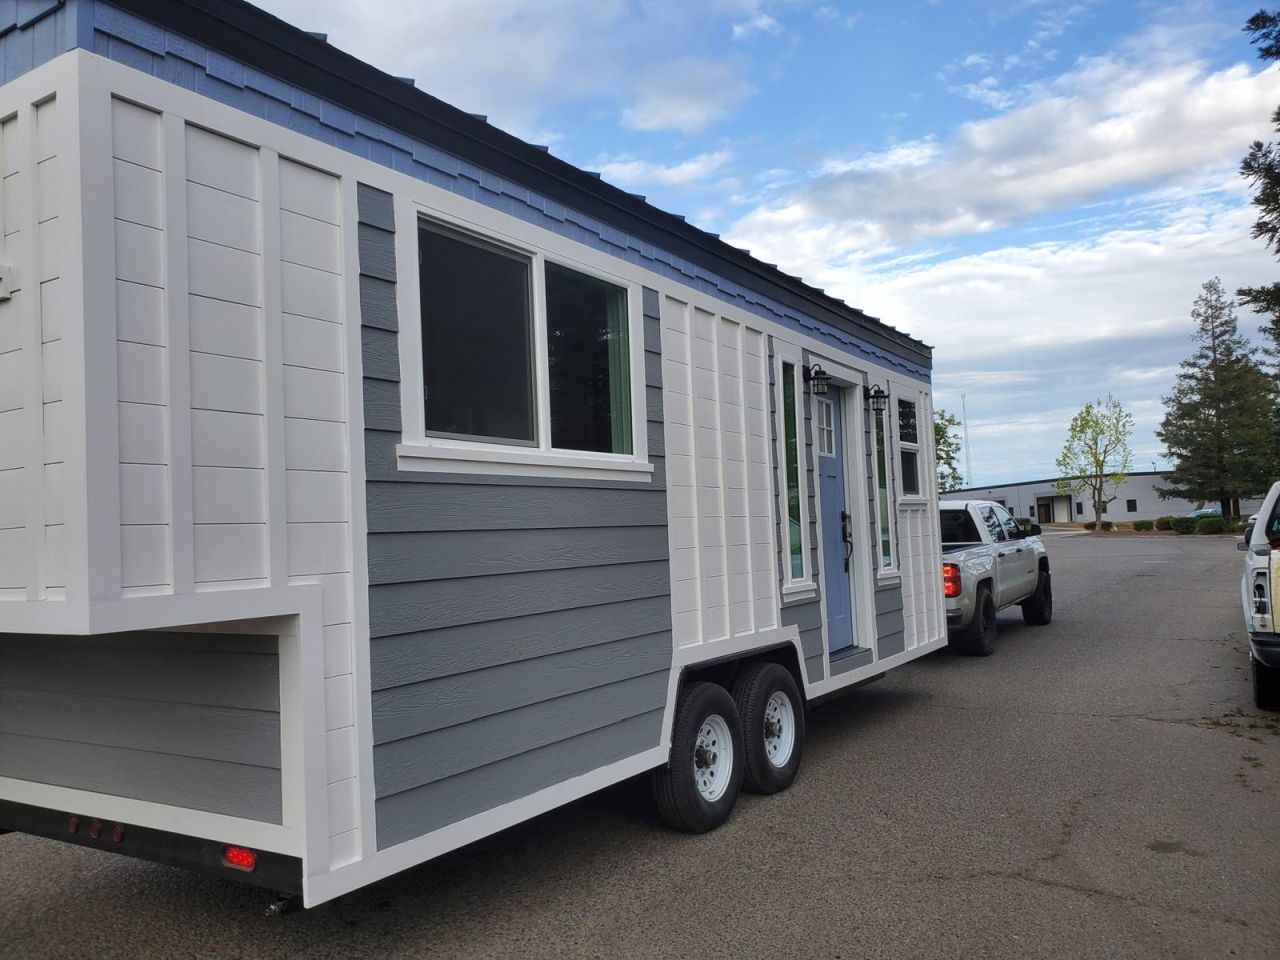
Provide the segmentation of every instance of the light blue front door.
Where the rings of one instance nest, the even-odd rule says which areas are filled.
[[[852,560],[852,520],[847,512],[849,505],[846,480],[846,457],[843,442],[843,391],[832,385],[826,397],[814,397],[815,442],[821,503],[820,535],[823,563],[823,587],[826,604],[828,646],[832,654],[855,645],[853,610],[851,590]]]

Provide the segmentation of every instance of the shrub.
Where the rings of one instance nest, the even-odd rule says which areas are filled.
[[[1219,534],[1226,532],[1227,528],[1226,522],[1220,517],[1203,517],[1198,519],[1195,526],[1195,532],[1202,535]]]
[[[1197,519],[1190,517],[1173,517],[1170,523],[1172,529],[1179,534],[1190,534],[1196,532],[1197,523]]]
[[[1169,530],[1173,528],[1172,523],[1175,518],[1171,514],[1157,518],[1155,521],[1155,530]]]
[[[1105,532],[1111,532],[1114,528],[1114,523],[1111,521],[1104,520],[1101,525],[1102,531]]]
[[[1151,531],[1154,527],[1153,521],[1149,520],[1137,520],[1133,522],[1133,529],[1136,531]]]
[[[1096,525],[1095,521],[1086,521],[1083,525],[1085,530],[1089,531],[1093,531],[1095,529]]]

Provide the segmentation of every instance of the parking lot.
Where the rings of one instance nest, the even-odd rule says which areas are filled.
[[[438,861],[298,916],[267,919],[264,893],[158,866],[28,837],[0,836],[0,956],[7,957],[726,957],[1138,957],[1280,957],[1280,832],[1280,717],[1253,711],[1238,596],[1239,555],[1227,538],[1048,536],[1057,599],[1053,625],[1036,629],[1005,613],[995,657],[983,660],[936,654],[811,712],[805,764],[793,789],[773,798],[745,796],[727,827],[701,838],[675,835],[659,825],[642,782],[627,783]]]

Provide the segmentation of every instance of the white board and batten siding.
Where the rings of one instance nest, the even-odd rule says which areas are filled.
[[[342,183],[336,176],[122,99],[111,99],[111,112],[119,443],[121,596],[191,593],[313,583],[322,587],[328,808],[332,863],[344,863],[360,855],[352,639],[352,552],[347,405]]]
[[[62,240],[64,205],[75,201],[68,189],[68,119],[56,95],[0,104],[0,262],[14,271],[10,297],[0,300],[0,600],[61,600],[67,583],[65,521],[65,462],[71,442],[64,392],[67,379],[67,350],[63,340],[66,315],[64,270],[71,255]]]
[[[940,574],[942,560],[940,527],[937,516],[937,475],[935,451],[931,443],[921,443],[918,454],[921,497],[899,497],[897,505],[897,541],[901,578],[904,649],[909,652],[945,637],[945,605]],[[930,391],[914,383],[896,381],[892,390],[894,396],[917,404],[919,430],[931,431],[933,408]]]
[[[711,658],[732,649],[733,641],[750,640],[779,626],[769,439],[767,348],[765,334],[749,325],[667,295],[662,305],[663,380],[674,640],[679,660],[685,663]]]

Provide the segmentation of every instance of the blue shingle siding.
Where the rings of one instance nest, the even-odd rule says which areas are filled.
[[[394,223],[390,195],[361,184],[359,194],[372,694],[378,847],[385,848],[659,745],[672,653],[659,363],[646,362],[649,452],[656,473],[650,483],[559,481],[399,472],[393,447],[400,439],[399,364],[395,292],[394,231],[415,226]],[[657,358],[657,295],[645,290],[646,348]]]

